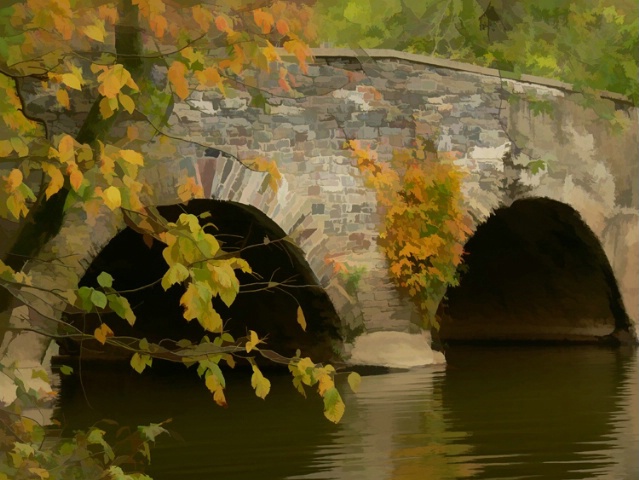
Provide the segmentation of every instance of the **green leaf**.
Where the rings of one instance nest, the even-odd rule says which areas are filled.
[[[546,162],[543,160],[535,160],[528,163],[527,167],[533,175],[539,174],[538,173],[543,170],[546,171]]]
[[[136,319],[135,315],[130,306],[128,299],[119,295],[111,294],[108,298],[109,307],[121,318],[125,319],[132,327],[134,324]]]
[[[61,374],[66,375],[70,375],[73,373],[74,369],[71,367],[66,365],[62,365],[59,369]]]
[[[90,298],[91,302],[96,306],[100,308],[102,308],[106,307],[107,303],[107,299],[106,295],[102,292],[95,290],[94,289],[91,293]]]
[[[335,387],[333,387],[326,390],[324,394],[324,414],[327,419],[334,423],[338,423],[342,417],[345,410],[345,406],[338,391]]]
[[[109,273],[105,272],[102,272],[98,275],[97,280],[98,284],[104,288],[111,288],[113,283],[113,278]]]
[[[78,307],[87,312],[91,311],[93,307],[93,303],[91,300],[91,296],[95,289],[88,287],[84,286],[79,288],[77,292],[77,298],[79,299],[79,303]]]

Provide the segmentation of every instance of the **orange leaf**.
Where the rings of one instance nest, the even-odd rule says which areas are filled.
[[[69,96],[66,90],[62,88],[60,88],[56,93],[56,97],[58,101],[61,105],[67,109],[70,109],[70,101]]]
[[[220,15],[215,18],[215,24],[217,28],[217,29],[228,34],[228,33],[232,33],[232,30],[229,25],[226,18]]]
[[[127,129],[127,138],[131,141],[137,139],[139,135],[138,128],[134,126],[128,126]]]
[[[200,5],[196,5],[192,7],[192,15],[194,19],[198,24],[203,31],[208,31],[210,27],[210,23],[213,18],[213,14],[208,10],[204,8]]]
[[[175,92],[183,101],[189,94],[188,81],[185,79],[186,67],[183,63],[178,61],[174,61],[171,65],[168,71],[168,78],[175,88]]]
[[[96,328],[94,332],[94,336],[100,343],[104,345],[106,342],[107,337],[109,337],[114,335],[114,333],[107,325],[103,323],[100,327]]]
[[[257,26],[261,28],[263,34],[267,34],[270,33],[272,27],[274,22],[273,16],[270,13],[262,11],[263,10],[259,9],[253,12],[255,22]]]
[[[163,38],[165,31],[168,26],[168,23],[165,17],[161,15],[152,15],[149,23],[151,28],[155,34],[159,38]]]
[[[118,17],[117,8],[111,6],[103,5],[98,6],[98,16],[100,19],[107,20],[113,25],[117,21]]]
[[[288,23],[284,20],[281,19],[276,22],[276,28],[279,34],[284,35],[285,35],[289,32],[289,28]]]
[[[307,44],[297,39],[293,39],[286,42],[284,42],[283,46],[286,51],[295,55],[297,59],[301,69],[303,73],[307,73],[308,67],[307,69],[306,59],[312,55],[312,54]]]
[[[215,67],[209,67],[201,71],[197,71],[195,74],[198,81],[200,85],[208,87],[220,84],[222,79],[218,71]]]
[[[227,403],[222,389],[221,388],[216,390],[213,396],[214,400],[218,405],[223,407],[227,407]]]
[[[77,191],[80,187],[82,183],[84,177],[81,171],[77,169],[77,165],[71,172],[69,177],[71,186],[72,186],[75,191]]]

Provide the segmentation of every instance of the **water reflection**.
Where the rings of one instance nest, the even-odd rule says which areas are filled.
[[[319,449],[313,462],[314,474],[288,478],[353,479],[412,479],[435,478],[443,480],[465,478],[473,473],[473,465],[460,465],[454,460],[456,456],[470,451],[470,445],[459,444],[468,435],[462,431],[452,431],[443,416],[441,385],[446,373],[443,369],[429,369],[425,368],[407,372],[365,377],[361,390],[355,395],[344,388],[347,411],[331,444]]]
[[[561,348],[483,348],[459,347],[448,352],[449,364],[446,369],[420,369],[408,372],[365,377],[360,391],[355,396],[342,384],[347,411],[340,425],[332,425],[321,416],[321,403],[315,399],[304,400],[294,390],[287,375],[270,374],[273,386],[267,402],[254,397],[247,377],[237,376],[228,380],[229,409],[217,408],[198,379],[158,372],[141,376],[126,369],[118,372],[103,366],[83,367],[84,390],[93,409],[89,408],[77,378],[64,380],[58,413],[72,428],[107,416],[124,424],[174,419],[170,427],[184,438],[159,439],[150,473],[158,480],[223,478],[228,479],[368,479],[373,480],[446,479],[521,479],[526,478],[567,479],[639,478],[639,429],[637,423],[637,355],[633,352],[583,347]]]

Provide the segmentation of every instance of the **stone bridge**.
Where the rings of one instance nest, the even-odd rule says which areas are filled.
[[[634,337],[639,316],[638,287],[638,167],[637,108],[612,93],[592,99],[559,82],[533,77],[509,78],[496,70],[389,50],[354,51],[318,48],[306,75],[292,62],[288,70],[295,76],[297,97],[273,95],[267,99],[269,113],[251,105],[251,96],[242,92],[229,99],[214,93],[193,92],[185,102],[175,106],[170,122],[170,134],[188,139],[170,159],[145,173],[155,188],[152,201],[158,205],[179,205],[175,187],[187,176],[194,176],[209,200],[195,208],[218,212],[231,229],[235,220],[250,219],[267,242],[287,234],[298,246],[285,248],[299,276],[321,288],[334,315],[333,347],[353,363],[404,366],[433,363],[442,359],[430,350],[430,333],[421,331],[419,315],[410,300],[392,283],[384,255],[377,244],[381,220],[374,191],[367,187],[343,141],[358,138],[387,161],[395,149],[411,146],[417,135],[435,137],[438,150],[454,153],[458,167],[466,172],[462,189],[477,232],[468,244],[467,272],[439,311],[445,320],[440,340],[589,340],[629,331]],[[73,252],[77,278],[125,225],[117,215],[104,214],[93,227],[85,225],[81,211],[70,210],[59,235],[48,248],[59,256]],[[235,161],[261,155],[275,160],[283,176],[277,193],[266,187],[264,173],[252,171]],[[336,273],[326,258],[342,262],[357,278],[353,281]],[[110,260],[119,256],[117,247]]]

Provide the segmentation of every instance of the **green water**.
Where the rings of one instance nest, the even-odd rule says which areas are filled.
[[[64,380],[57,416],[73,428],[106,417],[124,424],[158,422],[170,417],[173,436],[158,439],[149,472],[156,480],[259,479],[362,479],[366,480],[409,479],[639,479],[638,373],[636,352],[592,347],[518,347],[454,347],[447,351],[447,368],[425,368],[402,373],[365,376],[359,394],[353,394],[342,384],[347,410],[340,424],[333,425],[321,415],[321,403],[315,397],[304,400],[293,388],[287,375],[273,372],[268,375],[273,384],[266,402],[254,397],[246,374],[229,375],[227,386],[228,409],[217,408],[200,380],[161,370],[140,375],[127,369],[118,370],[109,365],[83,364],[81,385],[77,376]]]

